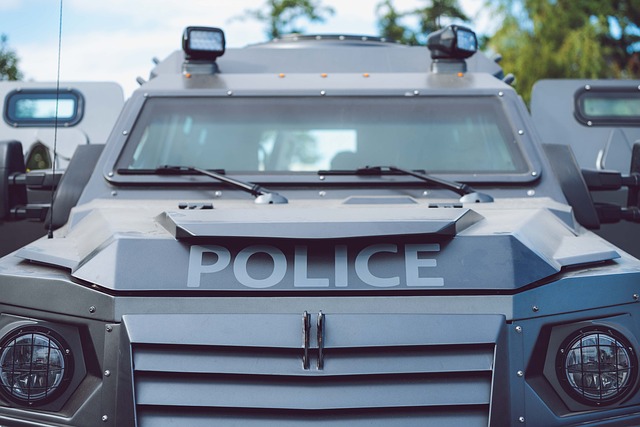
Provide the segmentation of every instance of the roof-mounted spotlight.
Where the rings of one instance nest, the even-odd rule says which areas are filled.
[[[466,27],[457,25],[450,25],[429,35],[427,41],[427,47],[431,51],[432,65],[432,71],[449,73],[466,72],[466,63],[464,60],[473,55],[478,49],[478,44],[476,34],[470,29]]]
[[[214,61],[225,53],[225,38],[224,33],[221,29],[212,27],[187,27],[183,34],[182,45],[186,60]]]
[[[430,34],[427,40],[427,46],[431,52],[432,59],[466,59],[475,53],[478,49],[478,44],[476,34],[468,28],[456,25],[451,25]]]

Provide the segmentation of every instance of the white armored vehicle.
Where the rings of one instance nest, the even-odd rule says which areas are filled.
[[[19,141],[23,149],[24,163],[20,169],[18,164],[12,172],[41,171],[29,174],[29,186],[24,198],[32,205],[51,203],[51,187],[55,186],[77,148],[83,150],[92,149],[88,145],[105,143],[124,103],[123,89],[116,82],[48,82],[0,81],[1,114],[0,125],[0,141]],[[41,219],[44,211],[40,209],[16,209],[11,215],[13,220],[22,219],[28,220],[0,223],[0,257],[46,234]]]

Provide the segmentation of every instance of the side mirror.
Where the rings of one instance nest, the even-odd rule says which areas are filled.
[[[558,180],[562,191],[569,204],[573,208],[576,219],[581,225],[589,229],[600,229],[600,219],[595,207],[585,180],[571,149],[568,145],[560,144],[542,144],[552,169]]]
[[[22,145],[20,142],[14,140],[10,141],[0,141],[0,220],[4,220],[8,217],[13,206],[27,204],[27,195],[25,186],[18,186],[12,185],[13,177],[16,174],[25,173],[25,166]]]

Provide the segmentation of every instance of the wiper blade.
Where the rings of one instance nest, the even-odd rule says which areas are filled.
[[[492,196],[478,191],[466,184],[440,178],[431,175],[426,173],[404,169],[392,166],[368,166],[349,171],[336,170],[334,171],[320,171],[319,174],[326,175],[342,175],[346,174],[365,175],[373,175],[398,174],[412,176],[426,182],[454,192],[461,195],[460,202],[466,203],[470,202],[477,203],[493,202],[494,200]]]
[[[191,173],[196,173],[210,177],[222,182],[230,185],[237,189],[247,192],[255,197],[255,203],[260,204],[285,204],[289,202],[285,197],[275,192],[270,191],[254,183],[242,181],[228,176],[224,175],[224,171],[212,171],[194,167],[186,166],[164,165],[155,169],[155,173],[161,175],[177,175]]]

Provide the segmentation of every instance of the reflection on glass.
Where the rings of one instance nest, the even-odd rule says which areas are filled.
[[[28,401],[32,401],[44,399],[60,386],[65,372],[64,356],[60,347],[54,340],[44,334],[36,333],[29,333],[20,336],[9,342],[0,349],[0,384],[11,396]]]
[[[392,97],[306,99],[302,98],[243,98],[216,100],[200,98],[177,98],[149,99],[131,134],[118,166],[127,169],[154,169],[163,165],[186,165],[209,169],[223,169],[227,171],[266,172],[300,172],[355,169],[371,165],[389,165],[432,172],[475,174],[527,173],[528,165],[497,97],[482,97],[428,97],[412,99]]]
[[[605,400],[617,396],[629,386],[631,370],[630,356],[627,350],[620,341],[606,334],[594,333],[578,338],[570,347],[567,354],[565,365],[567,378],[571,387],[584,397],[593,400]]]

